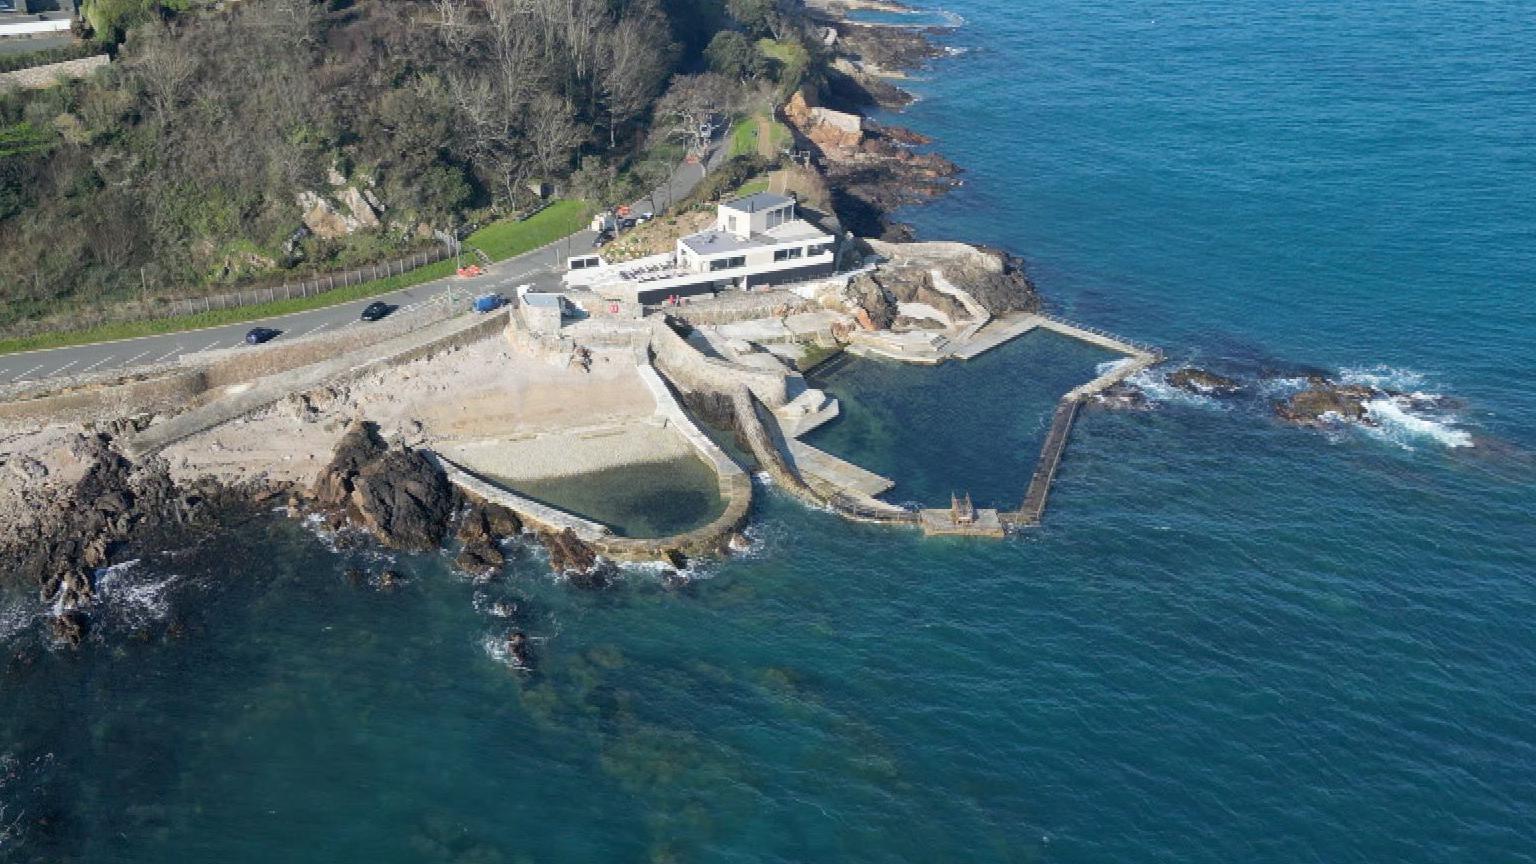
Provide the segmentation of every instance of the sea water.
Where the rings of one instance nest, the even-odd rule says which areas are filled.
[[[959,50],[912,84],[921,99],[903,117],[967,169],[963,189],[904,215],[924,236],[986,241],[1024,254],[1055,308],[1244,381],[1245,393],[1229,401],[1181,394],[1144,375],[1151,411],[1084,410],[1040,528],[1002,542],[942,540],[842,521],[763,488],[745,556],[696,566],[685,589],[638,567],[607,592],[585,593],[550,578],[540,553],[515,545],[504,578],[478,583],[452,574],[445,555],[386,557],[273,515],[102,575],[98,630],[78,653],[51,647],[27,598],[0,601],[0,858],[19,861],[555,861],[1526,862],[1536,860],[1536,471],[1536,350],[1536,195],[1536,19],[1524,3],[1269,2],[951,0],[966,24],[946,41]],[[1273,419],[1269,406],[1314,373],[1374,381],[1410,396],[1374,408],[1376,428],[1294,429]],[[957,470],[934,473],[914,495],[943,494],[978,459],[1014,472],[1024,432],[980,430],[914,407],[928,452],[957,453]],[[897,471],[901,416],[849,378],[850,429],[839,455]],[[998,352],[955,398],[1000,401],[1044,373]],[[514,628],[532,637],[535,671],[511,669],[503,645]],[[1032,429],[1055,382],[1024,408]],[[390,589],[372,575],[388,565],[407,575]]]

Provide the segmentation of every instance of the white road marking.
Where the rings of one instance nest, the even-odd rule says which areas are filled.
[[[42,368],[44,364],[39,364],[12,378],[12,382],[18,382],[24,379],[32,373]]]
[[[325,322],[301,335],[311,335],[319,332],[330,326],[331,322]]]
[[[190,353],[199,353],[204,352],[216,347],[220,344],[221,340],[210,343],[202,348]]]
[[[75,365],[80,361],[74,360],[61,366],[44,376],[45,377],[49,377],[58,375],[67,369]]]
[[[89,372],[102,365],[114,359],[113,357],[109,356],[79,370],[83,373]]]
[[[146,350],[126,360],[122,365],[126,367],[132,364],[137,360],[150,352]]]
[[[183,350],[179,344],[170,351],[158,357],[151,361],[153,363],[159,363],[177,354]]]

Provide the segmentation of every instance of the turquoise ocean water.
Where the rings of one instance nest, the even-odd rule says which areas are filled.
[[[443,555],[396,558],[409,580],[393,590],[347,582],[348,565],[382,566],[377,552],[331,548],[307,528],[275,517],[102,576],[102,626],[80,653],[49,650],[25,601],[0,604],[0,859],[17,861],[868,862],[1536,862],[1536,348],[1536,17],[1521,3],[951,0],[957,52],[912,83],[921,98],[903,117],[968,171],[957,193],[904,215],[926,236],[988,241],[1025,255],[1055,307],[1246,381],[1248,395],[1222,403],[1151,388],[1153,411],[1084,412],[1041,530],[998,543],[942,542],[837,520],[768,491],[754,516],[751,554],[708,566],[682,590],[635,570],[609,593],[583,593],[549,581],[536,554],[519,552],[502,579],[477,585],[450,574]],[[955,484],[1002,497],[1026,475],[1054,395],[1104,358],[1070,344],[1035,340],[953,371],[847,366],[823,382],[851,403],[848,421],[821,434],[826,447],[907,478],[897,497],[941,497]],[[1296,430],[1271,420],[1266,405],[1311,369],[1451,399],[1414,410],[1379,405],[1380,429]],[[497,645],[512,626],[533,635],[538,672],[513,673]],[[891,389],[955,399],[897,412]],[[951,454],[953,473],[919,463]]]

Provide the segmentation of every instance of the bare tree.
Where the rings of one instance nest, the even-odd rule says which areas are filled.
[[[669,139],[681,141],[698,150],[704,149],[708,142],[706,131],[718,116],[731,113],[739,102],[741,95],[741,88],[729,79],[716,73],[703,73],[698,75],[675,76],[668,90],[657,103],[653,116],[657,131]]]
[[[155,116],[163,124],[169,124],[172,111],[187,92],[198,70],[198,62],[182,41],[177,38],[167,24],[147,30],[133,45],[135,56],[130,65],[133,74],[142,84],[151,102]]]
[[[564,104],[556,97],[546,94],[539,97],[530,108],[528,119],[527,134],[536,165],[546,178],[569,161],[575,149],[584,139],[583,131],[571,117]]]
[[[617,129],[642,115],[655,97],[672,59],[673,46],[669,44],[664,23],[648,10],[627,12],[603,39],[607,63],[602,72],[600,84],[601,94],[608,117],[610,147],[617,146]]]

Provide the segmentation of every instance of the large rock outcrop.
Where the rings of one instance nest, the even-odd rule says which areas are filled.
[[[1166,381],[1170,385],[1189,392],[1204,395],[1232,395],[1243,389],[1240,381],[1191,366],[1173,371],[1166,376]]]
[[[1343,384],[1315,377],[1308,388],[1275,405],[1276,414],[1286,421],[1303,425],[1321,425],[1330,417],[1372,425],[1366,403],[1377,398],[1394,395],[1368,386]]]
[[[347,521],[364,529],[386,546],[407,551],[431,551],[440,545],[456,503],[456,493],[441,470],[422,453],[408,448],[388,446],[379,436],[376,425],[356,420],[340,440],[330,463],[314,485],[313,493],[316,503],[332,512],[334,522]]]
[[[1040,298],[1034,285],[1026,274],[1022,260],[1004,251],[954,242],[896,243],[867,239],[870,249],[887,261],[876,274],[876,279],[896,301],[927,303],[943,311],[953,311],[963,317],[963,309],[950,297],[933,286],[932,271],[938,270],[949,283],[962,289],[992,315],[1013,311],[1037,311],[1040,306]]]

